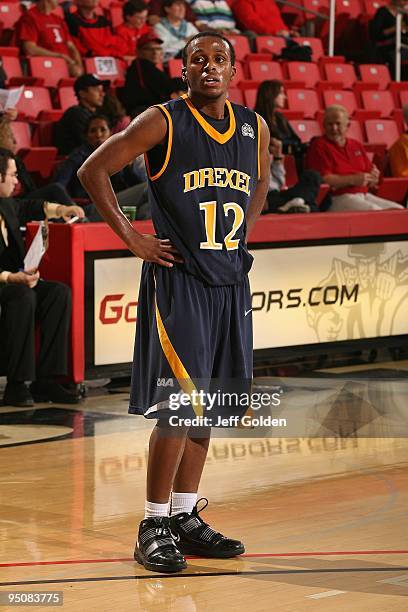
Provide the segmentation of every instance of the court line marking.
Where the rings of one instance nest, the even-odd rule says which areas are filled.
[[[236,558],[262,558],[285,557],[323,556],[337,556],[360,555],[408,554],[408,550],[364,550],[360,551],[331,551],[309,552],[268,553],[244,553]],[[117,563],[135,561],[130,557],[124,558],[85,559],[73,560],[42,561],[34,562],[0,563],[0,567],[21,567],[49,565],[81,564],[104,563]],[[194,556],[186,556],[185,559],[199,559],[204,557]]]
[[[407,581],[408,577],[408,573],[403,575],[392,578],[381,580],[376,582],[383,583],[392,584],[394,585],[408,587],[408,583]]]
[[[74,578],[37,580],[0,582],[0,587],[7,586],[25,586],[30,585],[53,584],[75,583],[129,580],[141,580],[163,578],[211,577],[230,576],[279,575],[340,573],[367,572],[391,572],[404,571],[408,570],[408,566],[397,567],[357,568],[333,568],[311,569],[277,570],[261,570],[251,571],[247,570],[210,572],[184,573],[183,572],[168,574],[153,573],[148,575],[100,576],[102,577]]]
[[[347,591],[337,590],[330,590],[332,591],[327,591],[311,595],[304,596],[307,598],[314,599],[323,599],[323,598],[335,596],[341,594],[347,593]]]

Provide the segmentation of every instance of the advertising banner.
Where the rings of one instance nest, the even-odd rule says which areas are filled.
[[[311,246],[253,250],[255,258],[250,275],[254,330],[254,349],[262,349],[408,334],[408,242],[396,241]],[[94,266],[94,299],[95,365],[132,362],[138,294],[142,261],[132,257],[95,260]]]

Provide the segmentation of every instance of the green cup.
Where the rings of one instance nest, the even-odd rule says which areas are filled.
[[[134,221],[136,218],[136,206],[123,206],[122,209],[123,212],[129,221]]]

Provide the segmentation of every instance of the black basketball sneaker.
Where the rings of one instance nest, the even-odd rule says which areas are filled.
[[[170,528],[170,521],[169,517],[151,517],[143,520],[140,524],[138,538],[134,553],[134,559],[148,570],[153,571],[170,573],[180,571],[186,568],[187,564],[184,557],[175,545],[174,537]]]
[[[243,554],[245,550],[243,543],[237,540],[230,539],[209,527],[209,525],[203,521],[199,514],[208,504],[207,498],[201,498],[196,504],[191,513],[181,513],[170,517],[171,532],[175,535],[178,549],[184,554],[191,554],[205,557],[220,558],[229,558]],[[202,500],[206,504],[198,511],[198,505]]]

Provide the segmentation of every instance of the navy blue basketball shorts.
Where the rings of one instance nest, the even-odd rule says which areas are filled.
[[[253,346],[251,298],[248,278],[244,277],[239,284],[224,286],[210,286],[183,270],[182,265],[169,268],[145,262],[143,266],[139,297],[129,413],[143,415],[148,418],[167,418],[171,415],[181,417],[211,415],[210,426],[216,425],[216,415],[231,416],[242,415],[247,412],[253,372]]]

